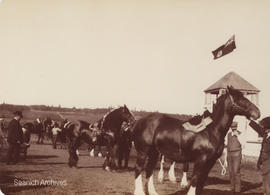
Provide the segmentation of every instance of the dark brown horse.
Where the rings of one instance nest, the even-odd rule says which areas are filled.
[[[182,126],[187,130],[192,130],[190,131],[198,132],[206,128],[207,125],[211,124],[212,120],[211,116],[212,114],[207,110],[206,109],[202,115],[196,115],[188,120],[183,122]],[[160,166],[160,170],[158,174],[158,180],[161,184],[163,182],[164,176],[164,171],[163,166],[165,161],[167,161],[171,163],[168,173],[169,179],[171,182],[176,183],[176,179],[174,171],[175,163],[168,159],[165,159],[163,155],[161,158]],[[187,177],[187,173],[189,169],[189,164],[187,163],[183,163],[183,173],[180,184],[181,188],[186,188],[188,184]]]
[[[184,129],[182,121],[162,114],[153,114],[138,120],[133,129],[134,142],[137,153],[137,160],[135,170],[135,195],[144,195],[142,180],[142,171],[146,170],[146,175],[148,187],[148,191],[150,195],[157,195],[153,181],[153,171],[156,166],[160,153],[165,156],[165,157],[177,162],[194,162],[193,172],[189,186],[188,195],[201,194],[206,180],[210,171],[218,158],[221,156],[224,148],[224,140],[226,133],[227,133],[235,115],[242,115],[248,118],[258,119],[260,116],[260,110],[246,98],[243,95],[240,91],[228,86],[226,93],[219,97],[215,106],[214,105],[212,116],[213,122],[200,132],[195,132]],[[144,165],[147,159],[147,163],[145,167]]]
[[[120,135],[121,126],[124,121],[128,123],[132,123],[136,120],[133,115],[125,105],[111,111],[104,116],[99,122],[98,126],[100,130],[99,134],[103,134],[103,135],[107,141],[108,145],[107,146],[108,150],[103,167],[104,169],[108,170],[116,168],[116,157],[117,143],[119,139]],[[87,131],[83,131],[79,128],[71,128],[67,132],[71,138],[71,141],[69,145],[69,155],[70,153],[69,162],[69,167],[77,166],[78,158],[78,154],[77,156],[76,151],[83,141],[89,144],[93,144],[93,134],[89,135]]]

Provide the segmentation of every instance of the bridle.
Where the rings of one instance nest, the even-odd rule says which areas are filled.
[[[236,104],[231,94],[229,94],[230,99],[232,104],[232,110],[237,109],[243,110],[242,109],[242,108]]]

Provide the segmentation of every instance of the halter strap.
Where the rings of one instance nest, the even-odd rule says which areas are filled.
[[[241,110],[241,107],[236,104],[232,96],[229,94],[230,99],[233,107],[240,108]]]

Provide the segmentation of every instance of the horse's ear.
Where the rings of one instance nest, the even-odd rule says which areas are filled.
[[[232,85],[228,86],[227,85],[227,90],[231,95],[232,93],[232,92],[234,89]]]
[[[124,108],[127,108],[126,104],[124,104]]]

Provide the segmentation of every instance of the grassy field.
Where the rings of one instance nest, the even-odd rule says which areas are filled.
[[[36,144],[36,136],[31,137],[31,145],[29,149],[28,158],[16,165],[5,165],[5,151],[0,154],[0,189],[6,195],[52,194],[59,195],[78,195],[82,194],[87,195],[132,195],[134,190],[134,173],[133,168],[135,164],[136,153],[133,147],[129,166],[129,170],[122,170],[114,172],[107,172],[102,169],[102,164],[105,158],[93,157],[89,157],[88,151],[81,149],[78,164],[78,168],[71,168],[67,167],[68,153],[65,149],[53,149],[50,140],[46,140],[44,145]],[[239,194],[262,195],[261,178],[261,173],[255,167],[257,158],[244,157],[241,168],[242,188],[243,192]],[[211,171],[208,178],[203,195],[233,195],[229,190],[229,178],[228,173],[221,175],[221,167],[218,161]],[[165,171],[165,181],[161,184],[157,183],[158,166],[154,173],[154,181],[157,192],[161,195],[183,195],[187,193],[180,189],[180,181],[182,174],[182,164],[176,164],[176,173],[177,183],[172,183],[168,181],[167,173]],[[62,182],[62,185],[53,185],[50,183],[45,184],[43,181],[52,181]],[[39,185],[35,184],[23,183],[29,181],[38,181]],[[188,175],[190,176],[192,172],[192,163]],[[168,170],[169,164],[165,164],[165,169]]]

